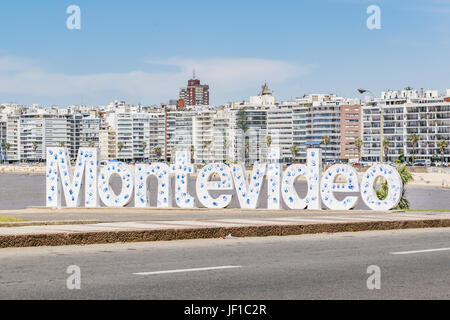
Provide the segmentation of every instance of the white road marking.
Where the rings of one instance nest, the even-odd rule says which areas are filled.
[[[431,252],[446,251],[450,250],[450,248],[437,248],[435,249],[428,249],[422,250],[408,251],[396,252],[392,252],[389,254],[393,254],[400,255],[407,254],[424,253]]]
[[[168,270],[162,271],[148,272],[144,272],[134,273],[132,274],[139,275],[148,275],[167,274],[172,273],[191,272],[202,271],[217,270],[224,269],[239,268],[242,266],[219,266],[215,267],[208,267],[200,268],[182,269]]]

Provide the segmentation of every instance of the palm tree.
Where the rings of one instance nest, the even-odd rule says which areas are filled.
[[[145,150],[147,147],[147,143],[144,141],[141,142],[141,143],[143,155],[143,160],[145,157]]]
[[[35,141],[33,141],[32,144],[32,148],[34,152],[36,151],[38,147],[38,143]],[[38,159],[35,160],[40,161]],[[37,158],[36,156],[35,158]]]
[[[162,151],[161,147],[157,146],[154,149],[155,154],[158,160],[160,160],[160,159],[162,155]]]
[[[290,150],[292,154],[292,163],[294,163],[296,159],[296,155],[298,152],[298,147],[296,145],[292,145],[290,148]]]
[[[94,141],[90,140],[88,142],[88,147],[90,148],[94,148],[95,144]]]
[[[410,208],[410,204],[408,200],[405,195],[406,189],[405,187],[408,182],[413,180],[413,177],[411,173],[406,166],[403,166],[396,168],[402,180],[402,181],[404,188],[403,188],[400,200],[396,208],[393,209],[408,209]],[[382,200],[386,199],[389,189],[388,184],[385,180],[381,185],[380,189],[376,190],[377,197],[381,200]]]
[[[250,143],[248,140],[246,140],[244,146],[245,144],[245,163],[249,162],[247,161],[249,157]]]
[[[240,108],[236,115],[237,115],[237,127],[243,131],[244,135],[244,147],[245,153],[244,158],[246,163],[248,156],[248,152],[247,152],[250,148],[248,139],[247,134],[248,128],[249,130],[248,122],[248,118],[245,109],[245,107],[241,107],[243,108]]]
[[[245,135],[249,128],[248,125],[248,118],[245,109],[245,107],[241,107],[243,108],[240,108],[236,115],[237,115],[237,127],[243,131]]]
[[[194,145],[191,145],[190,147],[191,159],[191,163],[195,163],[194,162],[195,149]]]
[[[231,140],[224,136],[224,140],[225,154],[225,162],[228,162],[229,158],[228,160],[229,154],[229,148],[231,145]]]
[[[327,146],[330,142],[331,139],[330,138],[328,135],[323,135],[322,138],[322,142],[325,146],[325,154],[324,158],[326,159],[326,156]]]
[[[441,154],[441,159],[443,163],[444,161],[445,149],[449,146],[448,142],[442,139],[443,140],[440,140],[437,144],[438,148],[439,147]]]
[[[205,141],[204,144],[205,148],[208,149],[212,154],[213,149],[212,151],[212,147],[213,145],[211,140],[207,140],[209,141]]]
[[[361,151],[363,144],[363,140],[361,138],[357,138],[356,140],[355,138],[355,145],[358,150],[359,158],[361,158]]]
[[[418,135],[414,133],[413,133],[408,136],[408,139],[411,143],[414,148],[416,148],[420,139],[419,135]],[[413,153],[415,153],[416,150],[415,149]]]
[[[3,145],[6,151],[9,151],[11,147],[11,144],[8,142],[4,143]],[[4,160],[6,160],[6,156],[5,155]]]
[[[268,148],[271,146],[272,141],[272,137],[269,135],[267,135],[266,138],[266,144]]]
[[[384,139],[382,144],[384,152],[384,157],[387,161],[388,159],[388,153],[390,145],[390,141],[388,139]],[[383,158],[382,161],[383,163]]]
[[[121,141],[117,143],[117,147],[119,151],[119,152],[123,149],[124,145],[125,144]]]
[[[65,147],[65,142],[64,141],[60,141],[59,144],[60,147]]]
[[[172,162],[174,162],[175,157],[176,153],[176,146],[172,146],[170,150],[170,157]]]

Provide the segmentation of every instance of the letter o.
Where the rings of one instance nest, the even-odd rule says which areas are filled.
[[[111,207],[121,207],[125,206],[130,203],[132,197],[133,191],[134,182],[133,173],[129,165],[120,162],[110,161],[102,169],[99,175],[98,184],[98,190],[99,196],[102,201],[106,206]],[[116,195],[112,188],[110,184],[110,177],[116,173],[120,177],[122,182],[122,186],[120,194]]]
[[[361,197],[365,204],[372,210],[389,210],[397,206],[401,198],[403,189],[403,185],[401,177],[396,168],[385,164],[376,164],[368,169],[363,175],[361,183]],[[380,176],[385,178],[388,184],[388,192],[387,197],[383,200],[379,199],[373,186],[375,179]]]

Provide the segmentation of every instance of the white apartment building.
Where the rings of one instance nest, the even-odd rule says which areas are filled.
[[[231,160],[230,156],[231,154],[231,149],[230,126],[230,114],[225,109],[221,109],[216,112],[212,117],[213,124],[212,128],[213,132],[212,139],[213,137],[213,148],[212,146],[213,154],[213,160],[216,162],[229,163]]]
[[[345,128],[341,128],[341,119],[345,112],[345,108],[351,105],[359,105],[359,100],[340,97],[333,94],[310,94],[297,99],[292,102],[285,102],[283,105],[292,107],[292,123],[293,133],[292,142],[299,150],[297,158],[302,161],[306,161],[306,149],[310,146],[321,147],[324,160],[338,160],[346,157],[341,152],[342,138],[351,138],[354,145],[355,137],[343,137]],[[326,146],[323,142],[324,136],[328,136],[330,141]],[[347,121],[355,121],[356,124],[361,120],[357,117]]]
[[[114,127],[117,133],[117,157],[122,160],[129,161],[135,160],[141,162],[150,160],[150,150],[151,146],[150,141],[150,114],[146,113],[139,113],[125,112],[116,114]]]
[[[154,149],[158,147],[162,149],[163,157],[171,157],[172,153],[167,143],[166,135],[166,131],[168,128],[166,122],[166,116],[164,111],[159,110],[159,111],[149,113],[150,126],[149,127],[150,132],[149,135],[149,152],[151,161],[156,161],[158,160]]]
[[[6,152],[7,124],[7,117],[3,115],[0,115],[0,159],[1,161],[6,160]]]
[[[133,160],[140,161],[149,160],[150,156],[150,150],[149,146],[150,136],[150,117],[148,113],[137,113],[132,115],[132,128],[133,150],[132,156]]]
[[[22,115],[19,119],[19,154],[20,160],[25,161],[38,161],[45,158],[45,154],[44,135],[44,117],[39,115]]]
[[[270,136],[271,140],[271,146],[280,148],[281,154],[281,162],[292,162],[294,156],[291,152],[291,148],[293,144],[293,109],[291,105],[282,105],[272,106],[267,109],[267,136]],[[297,157],[296,153],[295,157]]]
[[[49,147],[67,146],[69,139],[69,135],[68,128],[67,119],[63,118],[50,117],[48,118],[44,117],[43,128],[42,133],[43,131],[43,136],[42,140],[43,146],[43,159],[46,159],[46,148]]]
[[[246,105],[239,105],[229,111],[230,115],[230,133],[229,131],[231,152],[230,157],[233,162],[252,164],[256,162],[264,162],[267,157],[267,147],[266,143],[267,129],[267,110],[258,106]]]
[[[133,139],[133,119],[131,113],[127,112],[128,113],[117,113],[115,119],[115,123],[114,127],[117,132],[117,158],[120,160],[131,161],[133,158],[133,148],[134,144]]]
[[[99,143],[100,155],[100,159],[108,160],[112,160],[117,159],[117,134],[116,130],[110,127],[107,128],[103,130],[99,130]]]
[[[7,133],[6,142],[7,146],[6,149],[7,161],[20,161],[20,153],[19,149],[20,145],[20,136],[19,129],[20,115],[11,115],[7,117]]]
[[[193,134],[192,132],[194,151],[195,149],[196,158],[195,156],[196,163],[209,163],[214,161],[214,156],[213,125],[213,116],[215,112],[208,110],[204,110],[206,111],[199,112],[193,117],[192,122],[192,126]]]
[[[363,104],[363,159],[370,161],[380,161],[380,137],[389,141],[388,153],[383,157],[388,161],[393,161],[397,159],[403,154],[407,160],[419,159],[440,160],[441,152],[437,145],[440,140],[444,140],[450,143],[450,90],[447,90],[445,95],[439,95],[436,90],[421,91],[413,90],[405,90],[401,91],[387,91],[382,93],[380,98],[371,99]],[[412,133],[419,136],[418,142],[414,145],[410,140]],[[450,161],[450,151],[447,147],[445,151],[445,161]],[[383,129],[381,133],[381,118],[383,123]]]

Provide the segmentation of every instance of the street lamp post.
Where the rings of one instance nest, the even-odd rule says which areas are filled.
[[[384,130],[383,125],[384,127],[384,121],[383,110],[381,106],[379,107],[380,115],[380,162],[383,162],[384,154],[383,146],[384,134]],[[366,92],[371,94],[373,98],[375,96],[370,90],[364,89],[358,89],[358,92],[361,94],[366,93]]]

